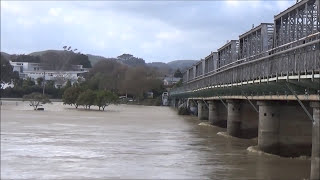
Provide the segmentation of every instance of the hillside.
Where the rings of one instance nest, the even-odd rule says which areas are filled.
[[[10,54],[3,52],[1,52],[1,55],[4,56],[5,59],[9,60],[10,58]]]
[[[172,61],[167,63],[159,62],[144,63],[144,60],[141,58],[137,58],[131,55],[130,54],[131,59],[126,59],[129,54],[124,54],[120,56],[113,58],[107,58],[102,56],[89,54],[85,54],[93,67],[97,62],[102,61],[118,60],[120,62],[124,64],[126,64],[130,66],[134,66],[138,64],[146,64],[146,65],[155,69],[164,75],[170,75],[174,73],[178,68],[182,71],[191,66],[198,61],[194,60],[178,60]],[[68,63],[77,53],[61,50],[46,50],[44,51],[40,51],[31,53],[28,55],[35,56],[39,56],[41,60],[41,62],[45,62],[50,64],[56,68],[54,69],[64,69],[68,68]],[[4,52],[1,52],[8,60],[10,56],[11,55]]]
[[[168,63],[167,64],[173,69],[181,69],[179,70],[183,71],[187,68],[191,66],[197,62],[199,61],[195,60],[174,60],[176,61],[172,61]]]
[[[174,73],[171,71],[173,71],[171,67],[167,64],[162,62],[153,62],[151,63],[147,63],[147,66],[155,68],[155,69],[164,75],[168,75]]]
[[[91,64],[87,56],[82,54],[75,53],[71,51],[57,50],[45,50],[47,51],[42,51],[30,53],[29,55],[32,56],[37,56],[40,58],[40,62],[45,63],[49,69],[60,70],[71,70],[71,65],[75,65],[79,64],[83,65],[84,68],[90,68]]]
[[[70,54],[70,52],[69,51],[59,50],[46,50],[44,51],[40,51],[31,53],[28,55],[36,56],[40,56],[44,54],[50,53],[61,54]],[[90,61],[92,66],[98,62],[102,60],[109,60],[114,58],[106,58],[102,56],[87,54],[86,54],[88,57],[89,61]]]
[[[91,61],[92,66],[94,66],[97,62],[105,60],[111,60],[114,58],[106,58],[102,56],[87,54],[86,55],[88,56],[90,63]]]
[[[67,52],[69,51],[57,50],[46,50],[44,51],[39,51],[28,54],[28,55],[35,56],[40,56],[47,53],[60,53],[58,54],[62,53]]]

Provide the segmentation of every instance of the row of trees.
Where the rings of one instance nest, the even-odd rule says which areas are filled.
[[[106,107],[112,103],[117,103],[118,97],[115,93],[113,93],[110,91],[102,90],[98,90],[94,91],[90,89],[85,89],[76,85],[66,89],[63,94],[62,99],[64,104],[72,105],[78,108],[78,106],[83,106],[87,109],[88,108],[89,110],[92,105],[98,106],[99,110],[104,110],[105,108]]]
[[[19,78],[12,81],[14,86],[12,87],[8,87],[5,89],[0,89],[1,97],[16,98],[20,98],[24,96],[25,95],[35,92],[42,93],[43,91],[43,84],[44,82],[42,78],[38,78],[37,81],[37,85],[31,78],[23,79],[19,79]],[[58,99],[62,97],[62,95],[67,88],[71,86],[71,84],[69,80],[64,87],[60,88],[56,88],[53,80],[48,80],[46,81],[45,82],[45,86],[44,90],[46,95],[47,95],[51,98]]]
[[[159,73],[155,70],[146,66],[131,67],[116,61],[108,61],[101,61],[94,65],[86,77],[86,81],[82,84],[88,89],[97,90],[108,90],[114,93],[121,95],[127,95],[139,101],[144,98],[147,92],[152,91],[154,96],[155,97],[160,96],[165,89],[163,85],[162,79],[159,79]]]

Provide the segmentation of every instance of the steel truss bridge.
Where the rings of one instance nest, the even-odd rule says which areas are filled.
[[[169,90],[169,98],[173,107],[178,107],[180,113],[190,111],[198,116],[198,120],[206,120],[213,125],[222,125],[227,128],[228,135],[239,137],[258,137],[258,149],[278,155],[282,150],[286,156],[290,151],[294,153],[311,153],[311,167],[310,180],[320,180],[320,92],[320,0],[302,0],[274,17],[274,23],[263,23],[239,36],[239,40],[232,40],[217,50],[187,69],[183,74],[183,86]],[[310,144],[312,147],[310,152]]]
[[[181,99],[191,98],[194,99],[244,99],[248,98],[255,99],[279,99],[296,100],[297,98],[301,100],[320,100],[320,14],[320,4],[319,0],[302,0],[274,17],[274,23],[264,23],[239,36],[239,40],[232,40],[214,52],[191,67],[183,73],[183,85],[178,88],[172,89],[169,93],[170,98]]]

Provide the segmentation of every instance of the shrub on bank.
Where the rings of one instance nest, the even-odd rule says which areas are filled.
[[[178,114],[181,115],[189,115],[190,113],[186,105],[187,104],[183,104],[179,106],[178,109]]]

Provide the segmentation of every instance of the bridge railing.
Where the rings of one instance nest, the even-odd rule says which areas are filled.
[[[320,69],[320,34],[319,32],[287,44],[282,45],[263,53],[233,62],[207,74],[197,79],[184,83],[182,87],[171,90],[169,94],[174,94],[181,93],[215,85],[229,84],[257,79],[273,77],[277,75],[297,74],[301,72],[308,73],[314,72],[319,73]]]

